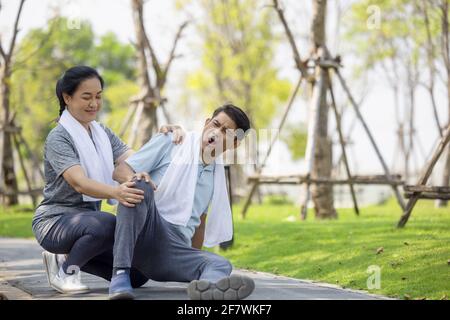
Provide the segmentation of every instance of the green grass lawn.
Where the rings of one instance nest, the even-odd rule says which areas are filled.
[[[450,232],[450,208],[435,209],[432,201],[419,201],[406,227],[400,230],[395,227],[401,213],[393,200],[385,205],[368,207],[361,210],[361,216],[357,218],[351,209],[339,209],[339,219],[330,221],[316,221],[311,210],[306,221],[299,221],[299,209],[291,205],[272,205],[268,204],[251,206],[246,219],[241,219],[239,206],[235,206],[235,242],[233,248],[219,252],[230,259],[235,267],[264,271],[297,278],[326,282],[349,288],[362,289],[374,293],[405,299],[440,299],[450,296]],[[17,237],[33,237],[30,225],[33,212],[24,212],[25,207],[17,207],[7,212],[0,210],[0,236]],[[367,290],[367,279],[370,275],[367,270],[372,264],[381,268],[381,289]],[[383,251],[377,254],[377,250],[382,247]]]
[[[30,238],[34,238],[34,236],[31,228],[31,224],[32,218],[34,214],[34,210],[29,206],[16,206],[10,208],[0,207],[0,237],[13,237]]]
[[[232,261],[236,267],[259,270],[292,277],[326,282],[350,288],[366,290],[370,292],[400,298],[417,298],[440,299],[450,295],[450,230],[450,208],[435,209],[432,201],[420,201],[404,230],[395,227],[401,213],[396,203],[392,201],[385,205],[368,207],[361,210],[361,216],[357,217],[351,209],[340,209],[338,220],[318,221],[314,219],[313,212],[309,211],[307,221],[299,221],[299,208],[288,205],[254,205],[249,211],[245,220],[238,214],[241,208],[235,207],[235,244],[232,249],[221,253]],[[366,271],[371,264],[381,268],[381,288],[372,290],[367,289],[367,278],[371,275]],[[384,252],[377,254],[377,250],[382,247]]]

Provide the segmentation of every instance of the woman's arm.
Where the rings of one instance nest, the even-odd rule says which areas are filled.
[[[116,160],[115,165],[116,167],[122,163],[135,152],[134,150],[130,149],[129,150],[125,152]]]
[[[63,178],[78,192],[93,197],[101,199],[117,199],[122,204],[128,207],[133,207],[144,199],[144,191],[137,188],[133,188],[136,182],[128,181],[116,187],[101,183],[87,177],[80,165],[75,165],[67,169],[63,174]]]
[[[131,167],[124,161],[120,162],[115,168],[113,172],[113,179],[118,182],[121,183],[131,180],[135,174],[135,173]]]
[[[145,183],[146,182],[151,184],[154,190],[156,190],[156,186],[155,184],[151,179],[150,175],[146,172],[135,173],[133,169],[124,161],[117,166],[116,167],[113,172],[113,179],[119,183],[123,183],[127,181],[131,181],[133,178],[137,178],[137,180],[145,179]]]

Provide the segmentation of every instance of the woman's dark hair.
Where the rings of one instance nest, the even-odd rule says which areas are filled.
[[[59,101],[60,108],[59,113],[60,117],[65,109],[66,105],[63,96],[63,92],[71,96],[77,89],[82,82],[89,79],[96,78],[100,81],[102,89],[104,85],[103,79],[96,70],[90,67],[86,66],[76,66],[66,70],[62,77],[57,81],[56,86],[56,94]]]

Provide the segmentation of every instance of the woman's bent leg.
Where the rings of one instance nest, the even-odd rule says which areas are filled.
[[[46,236],[41,244],[43,248],[50,252],[58,254],[67,254],[67,258],[63,265],[64,272],[68,273],[79,270],[89,261],[96,256],[108,250],[112,249],[114,242],[115,217],[111,214],[99,211],[89,211],[73,214],[66,214],[59,219]]]

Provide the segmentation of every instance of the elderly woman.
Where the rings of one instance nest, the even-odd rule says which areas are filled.
[[[46,184],[44,190],[44,198],[36,210],[32,225],[33,231],[39,243],[45,250],[43,256],[49,282],[52,287],[62,293],[87,291],[88,287],[80,282],[79,269],[110,280],[112,276],[112,252],[116,222],[116,217],[112,214],[101,211],[101,199],[107,199],[131,208],[143,200],[143,191],[134,187],[135,182],[126,182],[119,185],[112,180],[114,166],[122,162],[134,152],[109,129],[95,120],[102,106],[102,92],[104,83],[102,78],[95,69],[85,66],[77,66],[67,70],[56,84],[56,94],[60,105],[58,125],[47,135],[44,151],[44,164]],[[130,273],[132,286],[137,287],[145,283],[149,279],[133,268]],[[174,143],[180,143],[184,133],[179,126],[165,126],[161,130],[165,132],[173,131]]]

